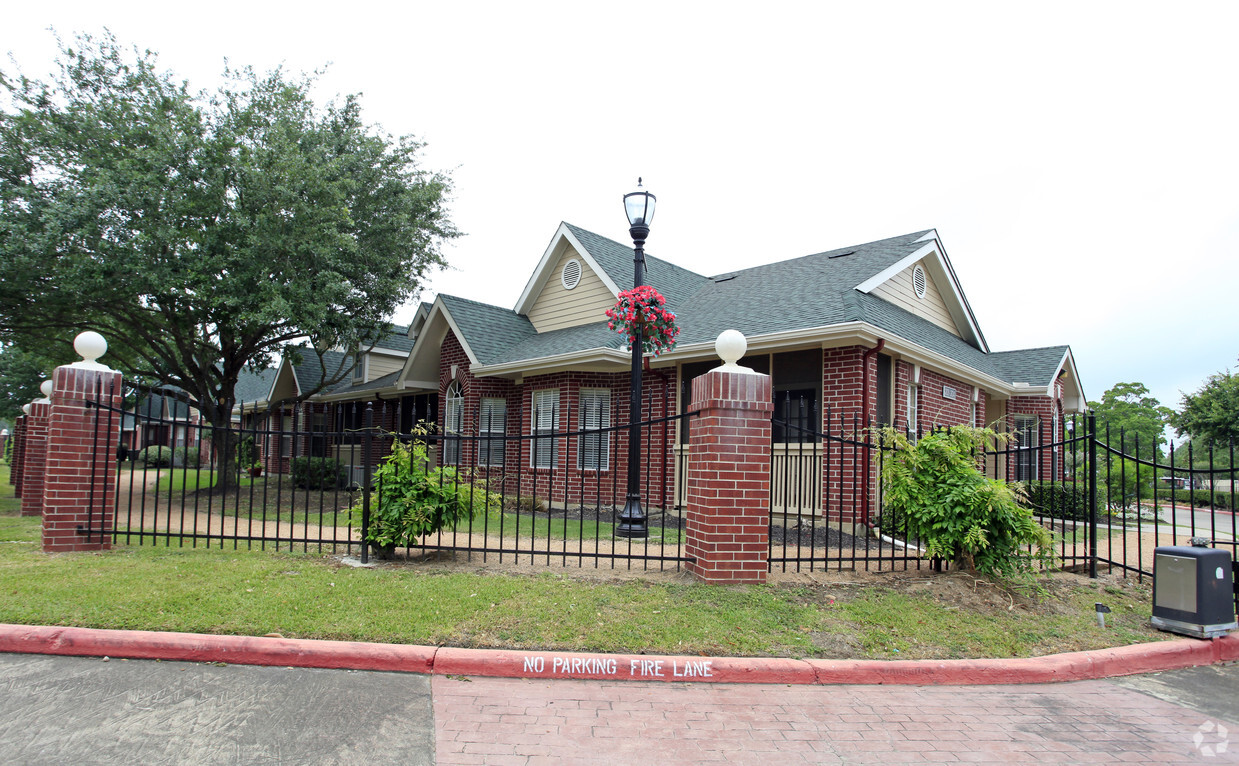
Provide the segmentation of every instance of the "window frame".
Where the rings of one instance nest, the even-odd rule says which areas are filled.
[[[478,423],[478,466],[502,469],[505,463],[506,439],[506,399],[501,397],[485,397],[480,400]],[[498,408],[497,418],[494,410]],[[496,452],[499,460],[495,462]]]
[[[532,415],[530,423],[532,437],[530,467],[536,470],[552,470],[557,467],[559,454],[557,432],[559,425],[559,413],[560,393],[558,388],[533,390],[531,397]],[[549,405],[550,417],[544,416]]]
[[[443,465],[460,465],[463,453],[462,444],[465,405],[463,391],[463,387],[459,381],[453,380],[448,386],[445,393],[444,422]]]
[[[577,440],[577,469],[585,471],[606,472],[610,470],[610,440],[608,430],[611,426],[612,391],[608,388],[581,388],[578,393],[578,411],[580,435]],[[601,459],[586,461],[586,454],[590,450],[594,451]],[[590,411],[588,405],[592,402],[596,405],[594,421],[591,425]]]

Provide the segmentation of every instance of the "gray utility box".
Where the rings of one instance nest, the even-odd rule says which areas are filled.
[[[1234,589],[1230,553],[1224,550],[1196,547],[1166,546],[1154,550],[1153,598],[1152,623],[1155,628],[1201,638],[1214,638],[1238,627],[1234,603]]]

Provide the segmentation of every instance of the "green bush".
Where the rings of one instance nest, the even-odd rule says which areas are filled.
[[[348,481],[348,471],[347,467],[334,458],[322,457],[299,457],[291,460],[291,473],[294,484],[298,487],[320,490],[327,490],[345,487]]]
[[[174,455],[172,449],[164,446],[151,446],[142,450],[140,458],[146,467],[170,467],[173,465]]]
[[[178,467],[197,468],[200,466],[200,452],[198,448],[194,447],[176,447],[173,451],[173,464]]]
[[[246,436],[237,443],[237,463],[242,471],[247,470],[252,466],[259,462],[258,457],[258,450],[253,436]]]
[[[1231,495],[1229,491],[1217,491],[1212,493],[1208,490],[1202,489],[1189,490],[1185,489],[1168,490],[1159,488],[1157,492],[1157,498],[1160,504],[1168,505],[1173,501],[1178,507],[1211,508],[1218,510],[1231,510]]]
[[[907,535],[919,541],[926,557],[942,557],[965,569],[1002,577],[1030,575],[1037,565],[1051,564],[1051,536],[1034,518],[1031,509],[1020,505],[1025,496],[1022,487],[986,477],[979,469],[977,455],[984,453],[986,445],[1001,437],[990,429],[954,427],[925,435],[915,442],[896,429],[884,428],[877,431],[883,448],[874,460],[880,462],[888,518],[906,519]]]
[[[1079,521],[1087,521],[1090,517],[1090,511],[1087,487],[1083,484],[1038,483],[1033,481],[1026,489],[1029,505],[1037,515],[1057,519]]]
[[[390,555],[396,547],[406,547],[417,543],[424,537],[501,506],[501,497],[487,490],[482,480],[470,481],[468,476],[454,467],[429,468],[425,443],[417,442],[407,446],[397,439],[393,444],[391,454],[382,461],[374,473],[370,519],[366,537],[380,555]],[[360,523],[362,516],[362,500],[349,509],[353,523]]]

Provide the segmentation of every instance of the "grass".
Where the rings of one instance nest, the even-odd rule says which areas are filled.
[[[1167,637],[1148,627],[1149,593],[1130,581],[1109,584],[1063,575],[1049,585],[1052,596],[1034,598],[961,575],[894,574],[864,582],[834,582],[845,574],[831,572],[832,581],[759,586],[708,586],[675,576],[617,580],[589,579],[554,569],[532,574],[507,574],[427,564],[352,569],[325,555],[121,545],[109,552],[47,555],[38,547],[40,519],[20,516],[4,466],[0,468],[0,622],[12,623],[295,637],[480,647],[705,655],[888,658],[1025,656],[1074,649],[1106,647]],[[1097,627],[1092,606],[1098,600],[1112,607],[1106,630]]]
[[[209,469],[189,469],[177,468],[169,469],[160,469],[160,476],[153,486],[153,491],[160,495],[174,494],[179,495],[183,492],[194,492],[215,487],[218,482],[216,472]],[[233,476],[230,486],[235,487],[249,487],[253,480],[249,475]],[[154,469],[148,469],[153,477]],[[141,472],[135,472],[139,477]]]

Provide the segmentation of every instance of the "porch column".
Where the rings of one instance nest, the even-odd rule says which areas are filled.
[[[690,421],[690,447],[687,473],[686,554],[695,559],[687,568],[701,581],[722,583],[765,582],[767,574],[770,480],[771,415],[773,411],[771,377],[735,365],[747,346],[741,334],[727,330],[715,345],[726,364],[693,380],[690,410],[701,413]]]
[[[47,445],[46,471],[42,488],[43,523],[42,540],[44,552],[109,550],[114,511],[117,465],[116,455],[121,423],[121,415],[86,407],[87,400],[119,409],[122,400],[121,374],[93,361],[106,351],[106,344],[98,333],[86,332],[75,339],[75,348],[85,361],[56,368],[53,374]]]

